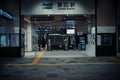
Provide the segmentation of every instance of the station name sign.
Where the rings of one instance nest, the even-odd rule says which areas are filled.
[[[53,7],[53,3],[51,2],[44,2],[43,5],[43,9],[52,9]]]
[[[73,2],[65,1],[63,2],[58,2],[58,9],[61,10],[74,10],[75,8],[75,2],[71,1]]]
[[[75,2],[73,1],[58,1],[60,2],[55,2],[55,3],[57,6],[58,10],[74,10],[75,8]],[[42,9],[53,9],[54,4],[53,6],[54,3],[52,2],[43,2],[42,5],[43,6]],[[56,8],[56,7],[55,6],[55,8]]]

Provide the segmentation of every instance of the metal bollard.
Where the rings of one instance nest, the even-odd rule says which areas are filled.
[[[65,45],[65,49],[67,52],[68,48],[68,45],[66,41]]]
[[[48,40],[48,51],[52,50],[51,49],[51,42],[49,38]]]

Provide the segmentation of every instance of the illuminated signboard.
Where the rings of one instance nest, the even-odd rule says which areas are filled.
[[[75,34],[75,29],[67,29],[66,33],[67,31],[67,34]]]
[[[48,34],[53,33],[52,30],[37,30],[35,31],[39,34]]]
[[[9,19],[13,19],[13,16],[6,12],[1,9],[0,10],[0,15],[1,15]]]

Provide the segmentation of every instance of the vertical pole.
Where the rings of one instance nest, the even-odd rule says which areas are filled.
[[[99,0],[94,0],[95,4],[95,56],[97,56],[97,1]]]
[[[19,48],[20,58],[22,53],[21,48],[21,0],[19,0]]]

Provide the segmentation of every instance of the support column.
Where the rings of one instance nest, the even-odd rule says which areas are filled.
[[[27,49],[28,51],[32,51],[32,31],[31,24],[27,24]]]

